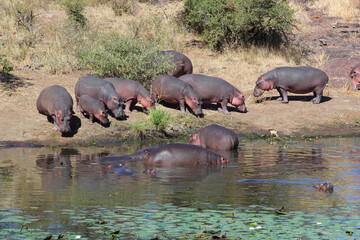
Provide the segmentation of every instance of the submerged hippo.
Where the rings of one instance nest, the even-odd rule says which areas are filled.
[[[203,146],[201,147],[221,150],[228,150],[235,149],[239,146],[239,141],[237,136],[235,132],[229,129],[222,126],[217,125],[213,124],[215,125],[210,125],[193,134],[193,135],[190,139],[190,143],[194,145]]]
[[[255,97],[259,97],[265,92],[276,88],[280,95],[279,99],[284,103],[288,103],[287,91],[293,93],[304,94],[308,93],[313,92],[315,97],[311,100],[315,104],[321,103],[320,102],[323,94],[323,90],[328,82],[328,78],[327,74],[323,71],[319,69],[311,67],[278,67],[260,76],[256,82],[256,85],[253,93]]]
[[[153,93],[155,97],[169,103],[179,103],[182,114],[186,114],[185,107],[185,103],[191,108],[195,115],[202,115],[202,109],[201,105],[202,103],[198,95],[194,90],[191,85],[177,78],[170,75],[158,75],[153,82],[152,87]]]
[[[170,60],[175,64],[175,68],[171,71],[171,75],[175,77],[179,77],[186,74],[192,74],[193,72],[193,67],[192,63],[188,57],[181,53],[176,51],[169,50],[167,51],[160,51],[161,54],[168,55],[170,56]]]
[[[87,115],[89,118],[89,124],[93,124],[95,118],[100,121],[103,125],[109,124],[108,114],[107,113],[105,107],[101,101],[92,97],[88,95],[82,95],[79,100],[79,110],[83,115]]]
[[[171,143],[159,147],[152,151],[147,153],[144,161],[145,165],[158,166],[166,167],[169,166],[174,166],[197,165],[220,165],[228,163],[230,161],[223,157],[206,149],[199,146],[188,144],[175,143]]]
[[[71,132],[70,121],[73,113],[73,99],[69,93],[63,86],[53,85],[42,90],[38,98],[36,103],[38,111],[42,114],[47,116],[49,122],[55,123],[53,129],[62,133],[67,133]]]
[[[352,80],[351,80],[350,84],[353,90],[359,90],[360,88],[360,64],[358,64],[350,71],[349,76]]]
[[[82,77],[78,80],[75,86],[75,95],[77,107],[77,111],[79,111],[79,100],[82,95],[88,95],[92,97],[101,101],[107,108],[109,110],[113,113],[115,118],[120,118],[125,116],[123,109],[124,104],[123,100],[116,91],[113,84],[98,77],[94,75],[90,75]]]
[[[138,102],[142,105],[148,110],[152,109],[155,105],[155,99],[150,96],[150,92],[146,89],[139,82],[132,80],[128,79],[114,78],[105,78],[104,80],[111,82],[114,86],[116,91],[124,101],[126,106],[125,108],[125,112],[128,113],[132,111],[137,102]]]
[[[246,112],[245,99],[244,95],[236,88],[232,85],[226,81],[220,78],[214,77],[198,74],[187,74],[178,78],[184,81],[191,85],[200,98],[204,103],[217,103],[218,107],[218,111],[222,112],[228,115],[230,114],[227,108],[227,103],[229,103],[236,107],[238,111],[242,112]]]

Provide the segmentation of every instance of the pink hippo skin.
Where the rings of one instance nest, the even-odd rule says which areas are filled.
[[[313,103],[316,104],[320,103],[323,94],[323,90],[328,82],[328,77],[326,73],[319,69],[311,67],[278,67],[260,76],[257,81],[254,91],[254,96],[258,97],[262,95],[264,91],[268,91],[276,88],[280,95],[278,99],[284,103],[288,103],[287,91],[294,93],[303,94],[309,93],[313,92],[314,96],[312,100]]]
[[[360,64],[357,64],[350,72],[349,77],[353,80],[351,80],[350,84],[353,90],[359,90],[360,88]]]
[[[92,97],[88,95],[82,95],[79,100],[79,105],[80,111],[83,115],[87,115],[89,118],[89,123],[93,125],[94,119],[94,118],[98,119],[101,123],[105,125],[109,123],[108,115],[105,108],[104,104],[99,100]]]
[[[201,105],[202,103],[199,97],[192,87],[187,83],[181,80],[170,75],[159,75],[154,79],[152,86],[152,90],[155,97],[166,102],[173,103],[179,103],[182,114],[186,114],[185,107],[185,103],[191,108],[195,115],[203,115]]]
[[[188,144],[175,143],[171,143],[159,147],[151,151],[146,153],[144,164],[146,165],[166,167],[173,166],[199,165],[208,165],[206,166],[227,164],[230,161],[223,157],[208,150],[199,146],[192,145]]]
[[[193,67],[192,63],[188,57],[183,54],[182,53],[170,50],[166,51],[160,51],[160,53],[166,55],[170,55],[170,60],[175,64],[175,68],[171,71],[171,75],[178,78],[179,77],[186,74],[192,74],[193,72]]]
[[[89,75],[87,76],[81,77],[78,81],[75,86],[75,95],[77,107],[77,111],[79,111],[79,100],[82,95],[88,95],[92,97],[101,101],[107,108],[109,110],[113,113],[115,118],[120,118],[125,116],[123,109],[123,104],[124,104],[123,100],[116,91],[113,84],[98,77],[94,75]]]
[[[193,135],[190,139],[190,144],[201,146],[205,148],[209,148],[219,150],[228,150],[235,149],[239,146],[239,141],[237,136],[235,132],[227,128],[213,124],[215,125],[210,125],[193,134]]]
[[[37,108],[40,113],[47,116],[49,121],[54,123],[53,129],[62,133],[67,133],[71,132],[70,122],[73,112],[73,101],[71,96],[65,88],[57,85],[53,85],[42,90],[37,100]]]
[[[127,113],[131,112],[134,108],[135,104],[138,102],[142,105],[148,110],[154,108],[155,104],[155,100],[150,96],[150,92],[146,89],[138,82],[133,80],[117,78],[105,78],[104,80],[111,82],[114,86],[116,91],[124,101],[126,105],[125,110],[126,114]]]
[[[204,103],[217,103],[218,107],[218,111],[222,112],[228,115],[230,114],[227,108],[227,103],[230,103],[237,108],[238,111],[246,113],[245,99],[244,95],[237,89],[232,85],[226,81],[220,78],[214,77],[198,74],[186,74],[178,78],[184,81],[191,85],[200,98]]]

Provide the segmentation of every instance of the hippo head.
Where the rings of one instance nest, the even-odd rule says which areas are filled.
[[[144,106],[146,109],[151,110],[149,109],[153,109],[155,108],[155,104],[156,102],[154,98],[155,97],[148,96],[144,97],[140,96],[138,98],[138,102],[140,102],[140,104]]]
[[[200,116],[198,115],[203,115],[202,108],[202,102],[198,97],[194,96],[189,98],[187,97],[185,97],[185,100],[188,106],[191,108],[195,115]]]
[[[120,96],[110,96],[106,104],[107,108],[113,113],[115,118],[120,118],[125,116],[125,114],[123,110],[124,101],[123,100]]]
[[[360,70],[359,73],[354,72],[352,75],[352,79],[350,83],[353,90],[359,90],[360,88]]]
[[[319,191],[323,192],[327,192],[332,193],[333,191],[334,186],[332,185],[334,184],[330,183],[324,182],[326,183],[321,183],[314,185],[314,189],[315,188]]]
[[[256,85],[253,94],[256,98],[257,97],[261,96],[264,92],[264,91],[268,91],[274,89],[275,87],[275,81],[271,80],[265,80],[265,79],[262,75],[261,78],[260,76],[256,82]]]
[[[194,145],[201,146],[199,135],[198,133],[194,133],[192,137],[190,139],[190,144]]]
[[[238,92],[237,92],[233,98],[232,97],[231,104],[236,107],[238,111],[245,113],[247,112],[247,110],[245,104],[245,97],[242,93]]]
[[[70,110],[65,111],[61,110],[57,110],[56,112],[55,110],[55,115],[53,115],[53,117],[55,124],[54,130],[57,130],[61,132],[62,133],[67,133],[71,132],[70,122],[71,118],[73,112]]]
[[[105,124],[103,125],[109,124],[108,114],[107,113],[105,109],[102,109],[98,110],[98,111],[94,113],[95,117],[103,124]]]

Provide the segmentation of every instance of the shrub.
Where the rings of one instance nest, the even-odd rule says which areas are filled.
[[[155,109],[150,112],[150,121],[157,131],[163,131],[168,125],[171,120],[171,115],[168,111],[161,109]]]
[[[137,2],[134,0],[111,0],[110,3],[113,10],[116,16],[120,16],[127,13],[134,14],[136,11],[137,6]]]
[[[221,50],[226,45],[236,45],[244,43],[249,43],[269,45],[278,45],[286,37],[285,33],[291,29],[295,20],[293,11],[286,0],[254,0],[250,1],[246,0],[186,0],[184,4],[184,10],[182,13],[184,22],[188,27],[201,35],[206,43],[213,49]]]
[[[85,7],[85,1],[83,0],[63,0],[62,4],[65,8],[65,10],[68,16],[69,23],[71,24],[75,24],[80,27],[84,27],[86,24],[86,19],[84,15],[83,14]]]
[[[137,80],[146,87],[149,87],[152,79],[157,75],[169,73],[174,66],[170,61],[170,57],[159,53],[158,46],[147,42],[141,39],[135,39],[127,37],[123,37],[117,34],[109,34],[98,39],[98,40],[91,43],[78,49],[76,55],[81,67],[93,69],[96,74],[102,77],[117,77]]]
[[[134,121],[128,125],[131,136],[136,139],[139,138],[145,138],[149,129],[148,127],[143,121],[139,120],[136,120]]]
[[[13,65],[12,63],[8,61],[8,59],[2,56],[0,56],[0,74],[2,77],[6,77],[10,75],[10,72],[13,71]]]

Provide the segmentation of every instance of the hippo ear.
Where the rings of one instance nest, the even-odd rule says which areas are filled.
[[[112,99],[114,102],[117,102],[117,97],[113,96]]]
[[[194,97],[193,96],[192,101],[197,103],[198,102],[196,97]]]

